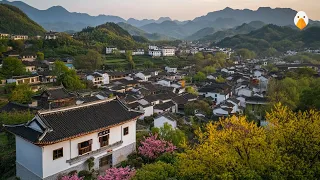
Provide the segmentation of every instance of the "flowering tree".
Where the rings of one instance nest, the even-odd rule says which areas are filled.
[[[141,142],[141,146],[138,148],[139,152],[141,155],[150,159],[154,159],[158,158],[161,154],[166,153],[168,153],[172,152],[176,149],[178,149],[170,142],[166,141],[162,139],[159,139],[157,134],[156,134],[154,135],[153,135],[144,139],[145,140]]]
[[[65,176],[60,179],[62,180],[83,180],[83,177],[78,177],[77,175],[74,175],[70,176]]]
[[[136,171],[135,170],[128,167],[124,167],[126,168],[111,168],[107,170],[106,171],[106,175],[104,176],[100,176],[99,175],[98,180],[129,180],[134,176]]]

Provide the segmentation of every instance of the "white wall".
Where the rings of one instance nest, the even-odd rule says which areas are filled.
[[[154,120],[154,127],[155,127],[159,128],[164,126],[165,122],[166,123],[170,124],[173,128],[176,128],[177,127],[177,123],[176,121],[172,121],[163,116],[160,117],[155,119]]]
[[[239,89],[238,94],[236,95],[241,96],[242,96],[242,95],[247,97],[251,97],[253,92],[254,91],[252,91],[248,89]]]
[[[148,106],[150,107],[145,107],[143,108],[144,112],[144,115],[139,118],[140,119],[144,119],[144,117],[148,117],[152,115],[153,115],[153,106]]]
[[[20,164],[30,171],[37,175],[37,176],[41,177],[43,176],[42,163],[42,148],[31,143],[17,136],[16,137],[16,162]]]
[[[204,94],[205,94],[205,97],[212,97],[214,100],[215,98],[216,104],[219,104],[223,101],[229,98],[229,95],[225,95],[217,93],[207,92],[209,93],[202,93],[199,95]]]
[[[84,162],[85,160],[81,162],[71,165],[65,161],[74,158],[78,156],[78,143],[80,143],[92,139],[92,151],[100,149],[100,145],[98,136],[98,132],[96,133],[90,134],[82,137],[70,140],[47,146],[44,146],[43,157],[43,176],[46,177],[50,176],[70,168],[78,165]],[[109,139],[109,145],[114,144],[122,139],[123,141],[122,145],[119,147],[112,150],[116,152],[116,150],[136,142],[136,121],[132,121],[117,127],[110,128]],[[63,148],[63,157],[59,158],[60,159],[53,160],[53,150],[60,149],[58,148]],[[129,127],[129,134],[124,137],[122,128]],[[106,151],[94,156],[95,159],[108,153]]]

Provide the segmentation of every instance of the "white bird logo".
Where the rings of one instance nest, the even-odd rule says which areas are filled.
[[[296,15],[294,19],[294,22],[297,27],[301,30],[302,30],[308,25],[309,21],[309,19],[306,13],[302,11],[299,11]]]

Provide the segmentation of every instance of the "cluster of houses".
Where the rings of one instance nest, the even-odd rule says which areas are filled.
[[[116,52],[117,51],[122,54],[125,54],[127,50],[118,50],[118,48],[114,47],[106,47],[106,54],[112,54]],[[135,50],[132,50],[132,54],[133,56],[138,55],[144,55],[145,53],[144,49],[139,49]]]
[[[27,35],[20,35],[14,34],[0,33],[0,39],[4,39],[19,40],[28,40],[30,37]],[[50,31],[45,33],[44,38],[46,40],[57,39],[59,34],[58,32]],[[35,38],[39,39],[42,37],[38,35],[39,36],[35,36]]]

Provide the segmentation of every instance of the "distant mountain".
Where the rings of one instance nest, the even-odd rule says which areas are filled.
[[[194,21],[214,21],[219,18],[231,18],[237,20],[241,22],[246,23],[253,21],[261,21],[267,24],[270,24],[281,25],[281,26],[293,24],[293,18],[296,14],[298,12],[289,8],[277,8],[273,9],[269,7],[261,7],[256,10],[257,11],[246,9],[241,10],[237,9],[232,9],[228,7],[224,9],[219,11],[217,11],[208,13],[207,15],[195,18]]]
[[[242,48],[246,48],[262,53],[271,52],[270,48],[276,49],[277,51],[282,52],[289,50],[294,50],[306,48],[320,48],[320,27],[313,26],[302,31],[293,29],[290,27],[283,27],[269,24],[259,29],[253,31],[247,34],[237,35],[232,37],[228,37],[219,42],[215,45],[222,47],[228,47],[236,49]]]
[[[204,28],[198,31],[190,36],[189,36],[186,38],[184,39],[189,40],[197,40],[202,38],[206,36],[214,33],[215,31],[215,29],[211,27],[207,27],[205,28]]]
[[[187,33],[185,29],[180,25],[173,21],[165,21],[159,24],[157,23],[153,23],[145,25],[139,28],[149,33],[153,33],[164,34],[168,36],[180,39],[184,38]]]
[[[129,33],[116,24],[114,23],[107,23],[94,27],[88,27],[79,32],[74,35],[74,39],[76,39],[82,41],[86,43],[92,43],[97,42],[106,44],[109,46],[115,46],[121,49],[133,49],[137,47],[137,43]]]
[[[122,22],[121,22],[117,24],[119,25],[119,26],[130,33],[133,36],[140,36],[148,39],[149,40],[154,41],[163,40],[167,40],[174,39],[167,36],[156,33],[148,33],[144,31],[143,30],[129,24]]]
[[[133,18],[129,18],[127,21],[127,23],[132,25],[136,27],[140,27],[151,23],[158,23],[158,24],[163,22],[166,21],[172,21],[171,18],[167,17],[161,17],[157,20],[152,19],[148,19],[138,20]]]
[[[224,30],[219,31],[215,31],[211,33],[209,32],[206,34],[204,33],[200,35],[200,33],[197,39],[192,39],[195,40],[199,40],[202,42],[216,42],[221,40],[227,37],[231,37],[238,34],[245,34],[249,33],[254,30],[258,29],[264,26],[265,25],[263,22],[259,21],[254,21],[247,24],[248,23],[243,23],[242,25],[232,28]],[[201,29],[200,31],[202,31]]]
[[[33,35],[33,36],[38,35],[42,35],[46,32],[45,31],[42,27],[30,19],[27,15],[17,8],[13,6],[5,4],[0,4],[0,32],[3,33],[19,34],[24,35]]]

